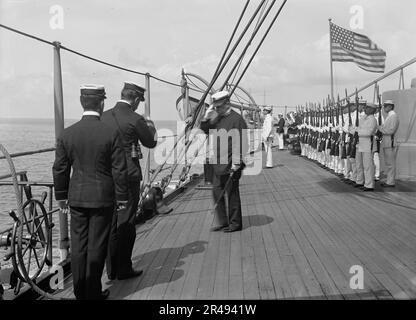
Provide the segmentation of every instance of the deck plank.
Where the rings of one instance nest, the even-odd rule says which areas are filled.
[[[204,263],[204,259],[207,253],[209,240],[212,233],[209,232],[209,229],[213,222],[213,217],[212,213],[205,208],[213,208],[212,200],[208,200],[210,201],[205,201],[199,204],[205,204],[205,206],[201,207],[200,211],[204,215],[204,219],[201,231],[199,237],[200,241],[204,244],[204,250],[193,254],[192,260],[182,289],[180,299],[196,299],[201,278],[200,277],[202,269]],[[205,194],[211,195],[211,191],[207,190],[206,189]]]
[[[330,236],[335,240],[337,239],[343,244],[347,245],[358,260],[358,264],[364,267],[368,266],[368,270],[365,270],[365,276],[364,283],[366,288],[368,283],[370,285],[370,289],[375,293],[377,297],[381,296],[381,298],[387,299],[393,296],[389,293],[385,294],[384,289],[385,287],[390,291],[396,292],[398,288],[395,284],[385,278],[385,275],[379,267],[372,260],[367,258],[375,251],[363,247],[363,245],[360,241],[356,240],[356,232],[353,226],[347,224],[343,224],[343,229],[347,232],[343,233],[334,231]],[[313,207],[318,208],[317,214],[323,219],[326,219],[322,217],[329,212],[334,214],[331,208],[326,208],[322,205],[318,207],[318,205],[315,201],[315,199],[308,199],[308,205]],[[333,227],[328,224],[329,229]],[[368,281],[368,274],[370,277],[370,281]]]
[[[176,266],[175,267],[175,271],[172,277],[175,281],[169,283],[165,293],[162,299],[179,299],[185,283],[186,277],[189,272],[195,254],[205,250],[205,243],[200,239],[200,235],[203,230],[205,215],[199,213],[197,214],[190,214],[195,220],[188,238],[187,243],[184,247],[179,258]],[[204,197],[206,198],[202,203],[204,205],[209,205],[210,195],[206,196],[206,191],[201,190],[199,197]],[[199,209],[201,203],[195,200],[193,210]]]
[[[399,296],[403,295],[414,296],[414,292],[415,286],[411,282],[411,278],[407,278],[402,274],[401,269],[403,266],[398,259],[391,255],[385,247],[381,244],[358,223],[352,219],[353,223],[354,237],[349,238],[352,239],[354,238],[359,239],[363,246],[368,247],[373,261],[377,263],[380,267],[388,273],[401,288],[402,290],[393,294]],[[351,210],[346,210],[342,206],[340,211],[344,214],[339,216],[344,220],[348,218]],[[377,252],[377,254],[372,254],[372,252]]]
[[[185,212],[190,209],[191,213],[182,213],[183,217],[183,220],[178,220],[180,224],[182,224],[178,232],[179,236],[173,244],[173,248],[170,248],[167,256],[160,270],[159,274],[155,280],[155,282],[152,286],[147,298],[150,299],[158,299],[164,296],[168,285],[172,281],[178,280],[177,278],[173,278],[176,268],[180,262],[179,258],[181,255],[187,244],[188,237],[191,232],[197,216],[192,214],[194,203],[190,201],[188,205],[184,208]],[[175,277],[182,277],[181,272],[177,272]]]

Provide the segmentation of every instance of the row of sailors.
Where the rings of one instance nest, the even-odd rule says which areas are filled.
[[[339,115],[338,119],[339,126],[329,122],[327,126],[318,127],[310,125],[311,121],[305,118],[299,126],[300,134],[301,155],[317,162],[323,167],[331,171],[340,177],[342,181],[364,191],[374,191],[375,181],[380,179],[380,164],[384,164],[385,181],[381,181],[381,187],[395,187],[395,170],[396,148],[394,137],[399,125],[399,119],[394,110],[394,101],[386,100],[383,105],[385,117],[381,117],[381,125],[377,120],[379,116],[375,117],[377,106],[360,99],[358,108],[359,116],[359,122],[358,129],[355,125],[356,112],[351,113],[352,125],[349,121],[348,113]],[[344,117],[344,123],[342,127],[342,117]]]

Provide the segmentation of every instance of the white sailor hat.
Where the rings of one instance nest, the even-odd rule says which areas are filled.
[[[124,84],[123,90],[126,89],[134,91],[138,93],[140,100],[140,101],[144,101],[144,94],[146,90],[146,89],[134,83],[129,81],[125,81]]]
[[[106,99],[106,95],[105,88],[103,85],[87,84],[86,85],[82,85],[80,88],[80,92],[81,96],[94,96],[101,97],[104,99]]]
[[[383,105],[393,105],[394,106],[395,105],[393,101],[391,100],[388,100],[384,101]]]
[[[268,106],[265,106],[263,109],[263,111],[271,112],[272,111],[272,107]]]
[[[213,102],[217,102],[228,99],[229,97],[229,92],[224,90],[225,91],[219,91],[215,93],[211,96]]]

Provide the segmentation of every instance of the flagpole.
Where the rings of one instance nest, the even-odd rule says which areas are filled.
[[[333,77],[333,68],[332,51],[332,43],[331,30],[330,25],[332,20],[333,19],[329,18],[329,29],[330,47],[330,67],[331,85],[331,99],[333,102],[334,98],[334,94]]]

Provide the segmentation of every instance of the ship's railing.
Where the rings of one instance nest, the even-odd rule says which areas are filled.
[[[49,148],[41,149],[37,150],[21,152],[10,154],[10,158],[14,158],[22,156],[32,155],[44,153],[55,151],[55,148],[53,147]],[[7,158],[3,155],[4,156],[0,156],[0,160],[6,159]],[[1,175],[0,178],[1,180]]]
[[[28,181],[27,171],[20,171],[16,173],[19,178],[20,198],[22,202],[24,197],[25,191],[25,186],[28,187],[33,186],[48,187],[48,200],[49,211],[53,211],[53,182],[40,182]],[[46,148],[42,149],[15,153],[10,154],[10,158],[14,158],[24,156],[39,154],[55,151],[55,148]],[[13,177],[11,174],[0,175],[0,186],[12,186],[14,182],[10,181],[2,181],[2,180]],[[8,232],[13,228],[8,228],[4,230],[0,230],[0,234]],[[6,155],[0,156],[0,160],[6,160]]]
[[[50,218],[50,221],[52,221],[52,214],[58,211],[58,209],[53,210],[53,192],[54,186],[53,182],[47,181],[40,182],[38,181],[28,181],[27,171],[19,171],[15,173],[18,178],[19,194],[19,201],[23,204],[25,195],[28,200],[32,199],[32,193],[31,186],[40,187],[44,187],[48,188],[48,192],[46,193],[46,197],[48,200],[48,208],[47,213]],[[10,158],[14,158],[18,157],[44,153],[51,152],[55,150],[55,148],[45,148],[41,149],[23,152],[15,153],[9,155]],[[12,173],[0,175],[0,187],[9,187],[13,186],[13,181],[9,181],[4,179],[12,178]],[[47,257],[52,266],[53,260],[52,243],[48,248]],[[13,226],[0,230],[0,236],[11,233],[13,229]],[[0,156],[0,160],[6,159],[5,155]],[[24,225],[29,223],[32,221],[25,221],[27,222],[22,222]],[[9,211],[14,211],[11,207]]]
[[[357,89],[357,93],[360,93],[373,86],[374,86],[373,103],[376,101],[378,92],[378,86],[381,81],[399,72],[398,89],[399,90],[404,90],[404,70],[408,67],[416,63],[416,56],[408,61],[388,72],[379,77],[365,85]],[[355,96],[356,93],[353,89],[352,93],[351,93],[344,98],[339,101],[342,103],[346,103],[348,99],[349,99]]]

